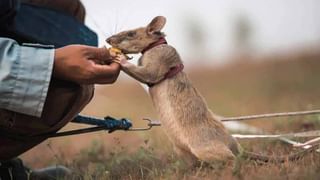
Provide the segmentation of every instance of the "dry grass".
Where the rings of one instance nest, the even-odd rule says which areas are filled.
[[[34,167],[40,167],[45,165],[61,163],[75,170],[79,177],[86,179],[280,179],[320,179],[320,153],[310,153],[302,159],[296,162],[287,162],[280,164],[267,163],[263,164],[239,158],[232,164],[217,164],[187,168],[180,160],[176,158],[171,145],[161,127],[151,131],[139,133],[135,132],[116,132],[112,134],[107,134],[103,132],[64,138],[48,140],[22,156],[27,163]],[[227,66],[217,68],[211,67],[203,67],[196,69],[188,69],[188,73],[194,84],[207,100],[208,104],[213,111],[224,116],[233,116],[262,113],[316,109],[320,109],[320,55],[301,54],[291,56],[273,56],[267,61],[236,62]],[[97,87],[95,98],[82,113],[101,117],[108,115],[119,117],[130,117],[137,126],[142,124],[139,119],[146,117],[157,117],[149,98],[138,84],[134,80],[122,78],[115,85],[109,86]],[[320,116],[312,116],[276,119],[269,121],[252,121],[248,123],[272,132],[289,132],[320,129]],[[241,141],[242,146],[248,150],[273,156],[291,153],[296,150],[278,141]],[[66,129],[80,126],[69,125]]]

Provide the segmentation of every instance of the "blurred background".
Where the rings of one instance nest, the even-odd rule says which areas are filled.
[[[195,58],[201,58],[203,63],[225,63],[227,58],[236,54],[259,55],[267,53],[283,51],[294,51],[301,48],[309,48],[319,45],[320,39],[320,21],[318,20],[320,16],[320,1],[316,0],[271,0],[267,1],[257,0],[200,0],[196,1],[186,0],[168,0],[156,1],[140,0],[136,1],[124,0],[117,1],[95,0],[82,0],[87,8],[87,23],[90,27],[98,32],[100,37],[100,43],[103,44],[105,39],[112,34],[125,30],[146,25],[154,16],[161,15],[167,17],[167,24],[164,30],[166,32],[169,43],[176,47],[185,61],[191,64]],[[196,60],[196,64],[200,63]]]
[[[195,86],[202,94],[207,101],[209,106],[214,112],[223,116],[235,116],[275,112],[320,109],[320,0],[222,0],[199,0],[195,1],[187,0],[163,0],[159,1],[141,0],[120,0],[116,1],[100,0],[83,0],[87,13],[86,24],[98,33],[100,46],[106,45],[104,40],[112,34],[129,29],[147,25],[157,15],[166,16],[167,22],[164,31],[167,35],[168,42],[177,49],[186,65],[186,71]],[[147,132],[117,132],[110,134],[102,132],[63,138],[50,139],[23,155],[24,160],[32,166],[37,167],[55,163],[74,164],[90,174],[98,173],[97,166],[107,172],[121,174],[121,167],[114,164],[110,167],[105,165],[114,157],[121,165],[121,157],[125,154],[140,152],[141,148],[152,148],[152,157],[158,157],[162,160],[172,156],[173,150],[163,128],[159,127]],[[149,96],[139,83],[121,72],[120,79],[113,85],[96,86],[95,97],[81,114],[101,117],[108,115],[120,118],[125,117],[131,119],[136,127],[143,126],[142,118],[147,117],[157,119],[157,114],[154,110]],[[270,121],[251,121],[247,123],[274,133],[294,132],[319,128],[320,116],[290,118],[294,121],[285,121],[277,119]],[[298,178],[307,169],[306,173],[310,173],[313,168],[305,165],[298,168],[293,174]],[[269,171],[271,176],[280,172],[279,168],[263,169],[261,175]],[[267,147],[261,148],[258,142],[254,147],[248,146],[258,152],[268,151]],[[259,175],[258,171],[248,171],[247,177],[256,178],[251,173]],[[70,124],[63,130],[78,128],[82,126]],[[159,166],[154,168],[169,168]],[[146,174],[151,171],[142,171]]]

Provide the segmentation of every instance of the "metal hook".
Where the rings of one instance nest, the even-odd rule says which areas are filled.
[[[147,126],[149,127],[143,128],[131,128],[126,131],[143,131],[150,130],[152,127],[157,126],[161,126],[161,123],[158,121],[151,120],[150,118],[143,118],[142,120],[148,121],[148,122]]]

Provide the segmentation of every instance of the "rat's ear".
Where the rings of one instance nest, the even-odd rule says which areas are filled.
[[[156,32],[160,32],[161,30],[164,26],[166,22],[166,18],[162,16],[158,16],[156,17],[151,21],[147,27],[147,32],[148,34],[152,34]]]

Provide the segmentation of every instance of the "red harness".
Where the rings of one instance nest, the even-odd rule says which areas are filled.
[[[184,69],[184,65],[181,63],[177,65],[170,68],[168,72],[165,74],[164,78],[159,81],[155,83],[147,83],[148,86],[151,87],[161,82],[166,79],[174,77],[176,75]],[[140,53],[144,54],[147,51],[159,45],[166,44],[167,44],[167,42],[165,38],[161,37],[159,40],[151,44],[147,47]]]
[[[143,54],[147,51],[153,48],[154,47],[159,46],[157,45],[168,44],[165,38],[163,37],[162,36],[159,40],[153,43],[152,43],[140,52]]]

